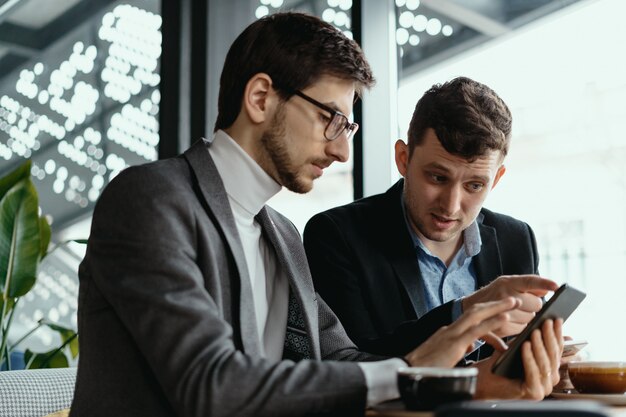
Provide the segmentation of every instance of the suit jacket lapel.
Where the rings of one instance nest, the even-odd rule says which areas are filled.
[[[301,246],[301,241],[287,242],[285,238],[295,233],[285,228],[294,226],[284,225],[282,221],[274,221],[271,210],[266,205],[257,216],[261,218],[261,223],[268,239],[275,249],[279,263],[288,277],[290,286],[290,302],[298,302],[309,340],[309,346],[312,358],[320,358],[321,354],[319,347],[318,318],[313,298],[315,291],[311,279],[305,279],[310,274],[307,261],[303,249],[295,247],[297,245]]]
[[[489,284],[492,280],[501,275],[503,270],[500,256],[496,231],[493,227],[487,226],[483,224],[479,220],[479,228],[482,242],[482,246],[478,255],[475,256],[473,260],[479,288]]]
[[[388,205],[385,209],[382,218],[388,220],[388,222],[381,222],[379,226],[383,228],[380,233],[387,234],[380,241],[386,245],[385,251],[388,259],[396,273],[406,292],[415,312],[417,318],[426,313],[425,308],[421,302],[421,294],[423,293],[421,272],[417,261],[417,257],[410,234],[409,234],[401,205],[401,195],[403,187],[403,180],[400,180],[391,188],[386,192],[390,196],[384,200]]]
[[[202,139],[197,142],[183,154],[189,163],[196,177],[200,191],[208,210],[215,218],[216,226],[220,228],[231,251],[239,274],[239,320],[240,334],[246,336],[241,338],[244,352],[254,355],[259,355],[261,351],[260,341],[257,329],[251,285],[244,254],[243,249],[225,189],[219,173],[208,151],[209,141]],[[230,279],[229,276],[222,279]]]

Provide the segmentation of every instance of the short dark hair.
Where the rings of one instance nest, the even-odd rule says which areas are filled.
[[[484,156],[489,150],[498,150],[502,152],[502,156],[506,156],[509,146],[511,134],[512,118],[510,110],[501,98],[490,88],[485,85],[466,77],[459,77],[442,84],[436,84],[429,89],[417,103],[409,126],[408,135],[409,154],[411,155],[415,147],[423,142],[425,131],[432,127],[441,144],[447,152],[471,160]]]
[[[357,95],[361,94],[362,89],[371,87],[374,83],[372,72],[358,44],[344,35],[340,30],[314,16],[293,12],[271,14],[254,22],[240,34],[229,49],[221,76],[218,104],[218,115],[214,130],[223,129],[231,126],[239,114],[246,84],[257,73],[267,73],[272,79],[281,99],[286,100],[292,95],[294,90],[301,90],[313,84],[324,74],[354,81]]]

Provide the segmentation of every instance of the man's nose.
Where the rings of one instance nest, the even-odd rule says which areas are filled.
[[[459,211],[461,203],[462,195],[462,187],[458,185],[452,184],[445,189],[442,193],[440,197],[440,208],[445,215],[453,215]]]
[[[347,132],[343,132],[340,136],[333,140],[327,142],[326,149],[327,155],[331,157],[334,161],[345,162],[349,159],[349,141],[348,137]]]

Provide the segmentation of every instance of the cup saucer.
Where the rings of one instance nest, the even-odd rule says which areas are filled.
[[[569,391],[571,392],[552,392],[551,397],[561,400],[570,400],[568,399],[577,400],[592,400],[604,403],[610,405],[617,405],[621,406],[626,405],[626,394],[581,394],[574,390]]]

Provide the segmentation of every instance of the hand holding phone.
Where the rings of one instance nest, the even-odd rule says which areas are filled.
[[[524,342],[529,339],[532,332],[536,329],[540,328],[544,321],[548,319],[552,319],[561,318],[565,321],[583,300],[586,296],[586,294],[566,284],[560,287],[526,327],[513,341],[506,352],[501,355],[495,363],[492,369],[494,374],[514,379],[523,379],[524,375],[524,371],[521,356],[521,347]]]

